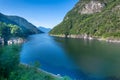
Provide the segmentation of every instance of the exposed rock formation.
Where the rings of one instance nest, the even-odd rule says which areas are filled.
[[[24,39],[20,38],[12,38],[8,40],[7,43],[8,45],[13,44],[19,44],[24,42]]]
[[[4,39],[0,37],[0,45],[3,45],[4,43]]]
[[[61,23],[54,27],[50,32],[50,34],[55,35],[62,35],[67,36],[72,35],[72,37],[79,37],[73,35],[82,35],[86,34],[91,37],[96,37],[105,38],[105,39],[109,38],[109,40],[114,39],[120,39],[120,0],[79,0],[79,2],[75,5],[73,9],[68,12]],[[83,37],[86,38],[87,38],[87,36]]]
[[[113,7],[113,11],[120,10],[120,5],[117,5],[114,9]]]
[[[93,0],[88,3],[84,5],[83,9],[79,11],[79,13],[84,14],[90,14],[98,12],[101,12],[103,8],[105,5],[106,4],[99,2],[101,1],[95,1]]]

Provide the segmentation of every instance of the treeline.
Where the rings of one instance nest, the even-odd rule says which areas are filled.
[[[105,5],[104,9],[101,11],[103,12],[91,14],[80,14],[79,12],[83,7],[86,3],[87,2],[82,0],[81,2],[78,2],[76,6],[69,12],[68,13],[65,17],[63,21],[52,30],[51,30],[50,34],[57,34],[55,35],[63,34],[67,35],[76,34],[74,35],[86,34],[93,37],[97,37],[112,38],[120,38],[120,1],[118,0],[99,0],[102,1],[106,2]]]
[[[8,46],[0,47],[0,80],[71,80],[70,78],[66,76],[66,77],[61,78],[57,76],[54,76],[50,74],[44,72],[38,69],[39,66],[40,68],[40,64],[37,62],[33,63],[35,64],[31,66],[29,65],[21,64],[20,61],[20,54],[19,54],[21,47],[20,45],[12,45]]]
[[[12,37],[25,37],[26,35],[20,27],[16,25],[11,24],[7,24],[3,22],[0,22],[0,38],[4,40],[4,43],[7,43],[7,39],[8,40]]]
[[[9,80],[10,76],[12,71],[13,73],[16,69],[17,70],[19,63],[20,59],[19,61],[19,53],[18,55],[19,50],[18,46],[5,46],[7,47],[2,48],[4,47],[0,47],[0,80]],[[16,80],[14,79],[10,79],[11,80]]]

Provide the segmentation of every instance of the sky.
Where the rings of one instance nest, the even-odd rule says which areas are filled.
[[[79,0],[0,0],[0,12],[7,15],[16,15],[22,17],[26,19],[33,24],[38,27],[41,26],[49,28],[52,28],[61,22],[65,16],[67,12],[71,10],[78,1]]]

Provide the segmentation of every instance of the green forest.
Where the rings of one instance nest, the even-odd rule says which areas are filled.
[[[23,64],[20,63],[20,54],[19,54],[21,47],[20,45],[12,45],[8,46],[5,46],[0,48],[0,80],[71,80],[70,78],[66,76],[62,78],[56,76],[56,77],[50,74],[48,74],[38,69],[39,66],[40,68],[40,63],[36,62],[32,66]]]
[[[0,80],[70,80],[70,78],[66,76],[66,77],[61,78],[56,76],[56,77],[52,75],[46,73],[41,70],[38,69],[39,66],[40,68],[40,64],[37,62],[33,63],[35,64],[33,65],[32,66],[20,63],[20,56],[21,44],[15,44],[13,45],[3,45],[5,46],[0,45]],[[27,35],[23,31],[19,26],[11,24],[7,24],[3,22],[0,22],[0,38],[3,38],[5,43],[7,44],[7,42],[10,38],[15,37],[19,37],[26,38]]]
[[[11,24],[7,24],[3,22],[0,22],[0,38],[3,38],[5,43],[7,43],[8,40],[12,37],[25,37],[25,33],[24,35],[23,31],[19,26]]]
[[[66,35],[72,35],[70,34],[79,35],[86,34],[93,37],[97,37],[110,38],[120,38],[120,8],[119,4],[120,6],[120,1],[118,0],[100,0],[100,1],[105,3],[105,7],[103,8],[101,12],[90,14],[80,14],[79,11],[80,10],[84,7],[85,4],[89,2],[88,0],[87,1],[83,0],[80,0],[72,10],[68,12],[63,21],[54,28],[52,29],[54,30],[51,30],[50,34],[59,35],[63,34]]]
[[[22,46],[22,44],[7,45],[7,41],[11,39],[12,38],[21,38],[25,39],[30,35],[40,33],[44,33],[41,31],[30,23],[29,23],[25,20],[24,22],[24,20],[20,23],[19,18],[16,22],[16,19],[12,21],[10,20],[13,18],[9,19],[8,20],[8,16],[6,17],[2,15],[3,16],[0,20],[0,80],[73,80],[66,76],[61,76],[57,75],[49,74],[49,72],[46,72],[41,69],[41,64],[38,62],[36,62],[30,65],[24,64],[20,62],[20,53]],[[69,11],[64,18],[62,22],[53,28],[49,33],[49,34],[56,35],[66,35],[64,36],[73,35],[83,35],[85,34],[91,37],[97,38],[114,39],[119,39],[120,41],[120,0],[96,0],[99,1],[105,5],[101,12],[98,12],[90,14],[81,14],[80,11],[84,8],[85,4],[89,3],[92,0],[79,0],[79,1],[72,10]],[[87,52],[88,51],[90,50],[85,48],[89,48],[90,47],[82,46],[83,49],[84,47]],[[5,44],[6,45],[1,45],[2,41],[3,39]],[[68,45],[69,48],[70,47],[71,51],[74,44],[72,46]],[[76,50],[80,50],[80,47],[76,47]],[[41,43],[43,41],[40,41],[37,43]],[[108,50],[113,48],[109,47]],[[35,43],[30,43],[33,44],[34,44],[35,47]],[[91,49],[94,47],[92,46],[90,49]],[[99,48],[104,48],[103,46]],[[74,56],[76,51],[74,52]],[[23,24],[22,26],[19,25]],[[97,1],[95,0],[94,0],[92,1]],[[49,37],[48,40],[50,40]],[[77,42],[76,45],[78,45]],[[117,51],[117,49],[114,50]],[[53,51],[52,51],[50,52],[55,52]],[[47,50],[48,46],[46,49]]]

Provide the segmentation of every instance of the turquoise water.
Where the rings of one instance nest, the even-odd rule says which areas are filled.
[[[40,68],[46,71],[50,72],[54,74],[59,74],[63,76],[69,76],[73,79],[80,80],[109,80],[113,79],[115,80],[120,77],[120,44],[116,43],[109,43],[102,41],[93,40],[75,39],[68,39],[62,38],[52,37],[47,34],[39,34],[37,35],[33,35],[29,37],[27,42],[24,44],[23,45],[21,52],[21,62],[23,63],[30,64],[36,62],[40,62]]]

